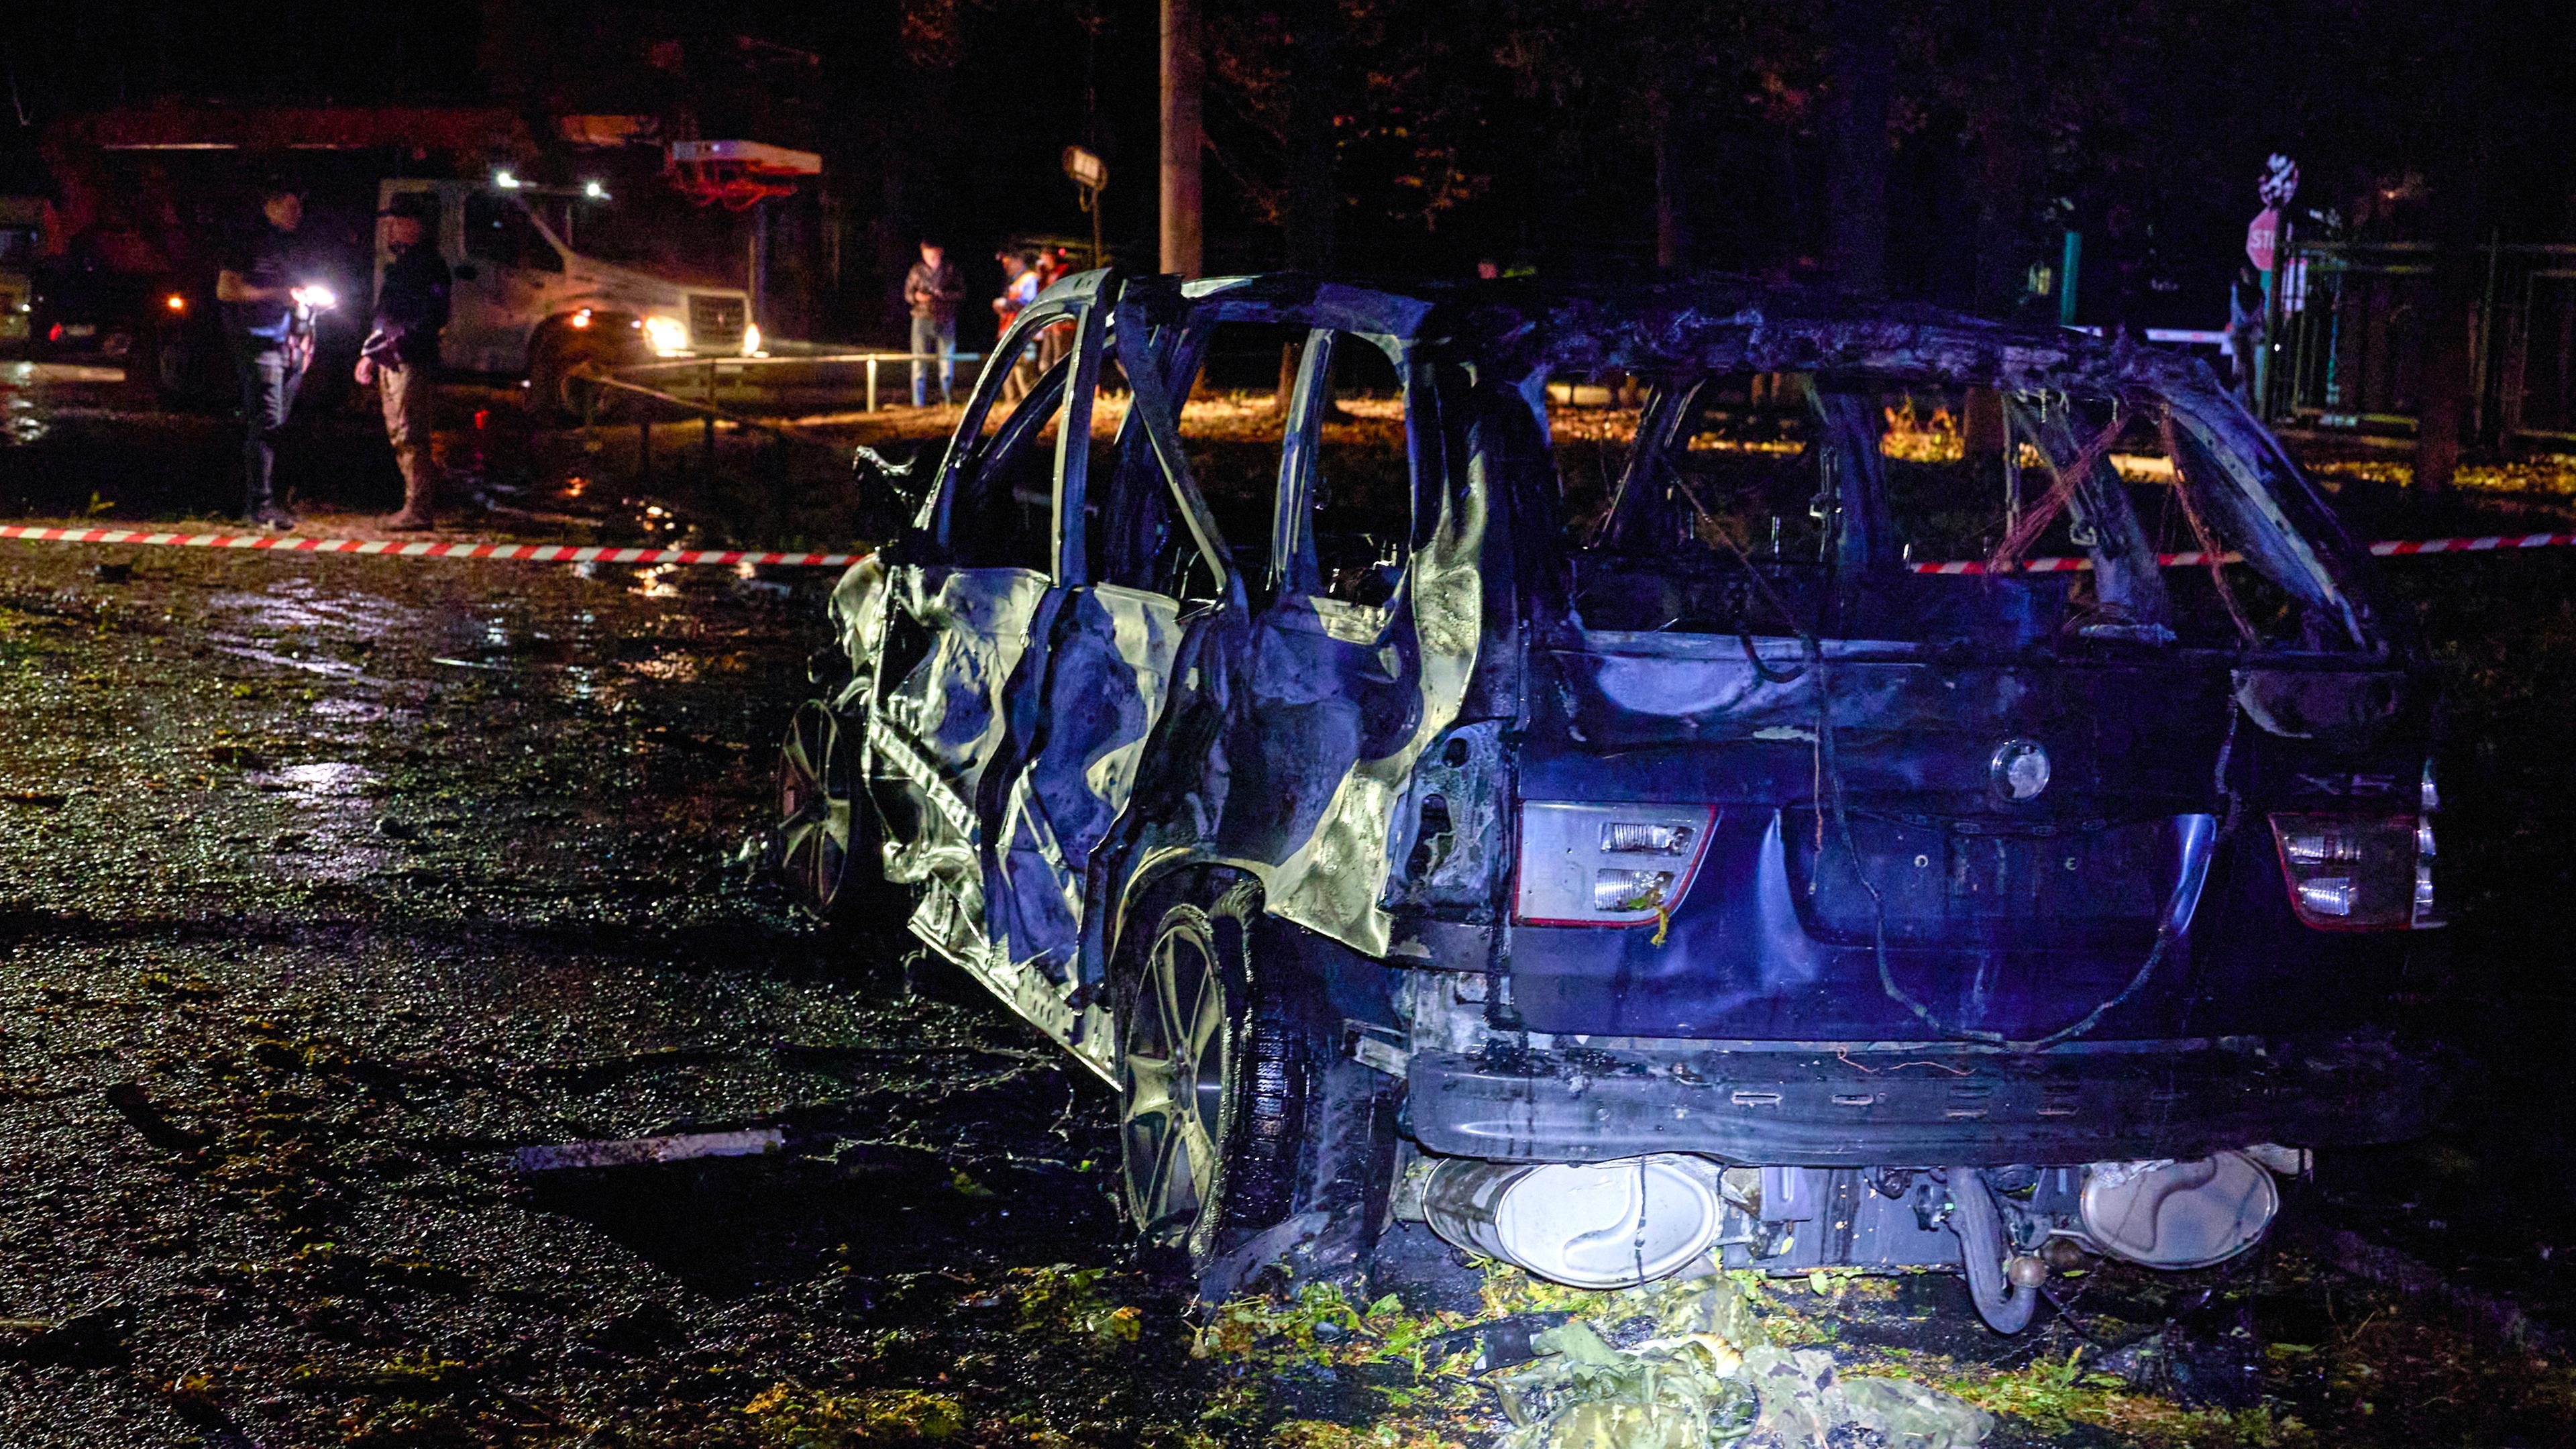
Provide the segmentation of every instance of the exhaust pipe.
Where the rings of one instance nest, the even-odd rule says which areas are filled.
[[[1961,1244],[1963,1265],[1977,1311],[1989,1327],[2002,1334],[2016,1334],[2028,1326],[2034,1314],[2046,1273],[2045,1264],[2034,1258],[2016,1257],[2007,1264],[2001,1213],[1981,1173],[1975,1167],[1953,1166],[1946,1171],[1954,1210],[1949,1221]]]
[[[1660,1279],[1684,1268],[1708,1251],[1719,1235],[1724,1212],[1713,1163],[1680,1154],[1659,1154],[1590,1164],[1513,1164],[1454,1158],[1442,1161],[1425,1182],[1422,1208],[1431,1230],[1454,1246],[1513,1264],[1543,1279],[1586,1289],[1622,1288]]]

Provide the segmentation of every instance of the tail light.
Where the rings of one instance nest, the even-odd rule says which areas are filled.
[[[2429,816],[2364,817],[2308,813],[2278,813],[2270,817],[2291,906],[2303,923],[2320,929],[2369,930],[2434,925],[2430,863],[2432,844]]]
[[[1705,853],[1716,813],[1713,807],[1525,802],[1521,809],[1516,915],[1525,924],[1567,926],[1623,926],[1652,924],[1668,916],[1683,897]]]
[[[2439,927],[2446,924],[2437,911],[2433,870],[2436,844],[2432,818],[2439,812],[2439,797],[2432,763],[2428,760],[2421,780],[2419,812],[2416,829],[2417,852],[2411,925],[2419,929]]]

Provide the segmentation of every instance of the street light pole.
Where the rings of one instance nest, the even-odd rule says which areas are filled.
[[[1202,267],[1202,101],[1203,61],[1197,0],[1161,0],[1160,269],[1187,278],[1199,277]]]

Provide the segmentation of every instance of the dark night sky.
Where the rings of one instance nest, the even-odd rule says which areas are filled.
[[[828,157],[827,202],[842,223],[844,277],[882,288],[918,230],[943,232],[974,259],[1004,236],[1089,231],[1055,162],[1066,142],[1093,138],[1110,161],[1109,237],[1136,256],[1152,249],[1155,13],[1151,0],[879,0],[837,5],[381,0],[85,1],[18,5],[0,40],[19,125],[0,146],[0,185],[32,185],[35,128],[64,113],[176,96],[295,102],[492,101],[618,111],[686,100],[705,131],[811,146]],[[2487,229],[2537,241],[2570,235],[2566,1],[2289,0],[2260,8],[2202,0],[2034,1],[2008,10],[1976,0],[1871,0],[1899,36],[1888,193],[1893,285],[1940,301],[1981,304],[2071,222],[2095,238],[2124,226],[2187,279],[2193,309],[2210,310],[2253,206],[2252,179],[2266,150],[2291,149],[2310,178],[2300,204],[2347,208],[2440,172]],[[1671,139],[1690,265],[1795,270],[1819,252],[1830,16],[1852,8],[1810,0],[1507,0],[1465,9],[1435,0],[1321,0],[1343,31],[1338,261],[1364,270],[1460,272],[1485,255],[1557,269],[1652,262],[1655,178],[1638,118],[1642,78],[1657,64],[1685,66]],[[1210,266],[1276,265],[1280,93],[1271,41],[1302,0],[1212,6]],[[2379,235],[2426,234],[2425,207],[2403,199],[2372,212]],[[741,34],[817,54],[818,70],[741,51]],[[924,64],[917,21],[946,25],[953,68]],[[682,43],[685,85],[645,61],[656,38]],[[1990,193],[1998,157],[2022,169],[1999,220]],[[1995,147],[1996,126],[2017,130],[2017,151]]]

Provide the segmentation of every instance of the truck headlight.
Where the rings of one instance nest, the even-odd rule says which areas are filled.
[[[643,327],[648,343],[658,355],[669,356],[686,354],[689,350],[689,333],[686,323],[681,319],[664,315],[656,315],[644,318]]]
[[[1620,926],[1652,924],[1679,905],[1703,857],[1717,813],[1713,807],[1663,804],[1619,805],[1524,801],[1520,814],[1516,915],[1526,925]]]

